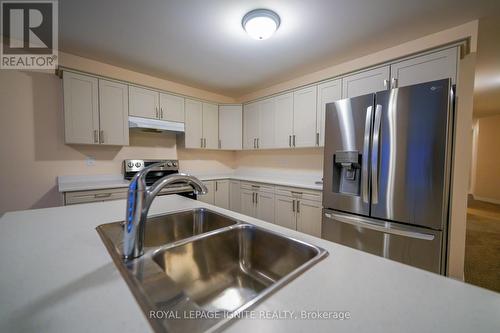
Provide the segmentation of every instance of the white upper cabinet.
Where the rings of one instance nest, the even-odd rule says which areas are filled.
[[[204,144],[203,139],[203,110],[201,102],[189,99],[185,99],[185,148],[203,148]]]
[[[133,86],[129,86],[129,115],[138,117],[158,119],[160,118],[159,99],[159,93],[156,91],[148,89]]]
[[[87,76],[69,72],[64,72],[63,77],[64,103],[65,139],[65,143],[76,144],[98,144],[99,119],[98,102],[98,78]]]
[[[293,121],[294,131],[294,136],[292,140],[292,145],[295,147],[312,147],[316,145],[316,118],[317,96],[317,86],[313,86],[294,91],[294,102],[293,113],[294,117]]]
[[[353,74],[342,78],[342,98],[350,98],[380,91],[388,89],[388,85],[390,76],[390,66],[385,66]]]
[[[260,119],[259,121],[260,111],[260,102],[255,102],[244,105],[243,110],[243,149],[257,149],[256,142],[259,135],[259,127]]]
[[[219,141],[220,145],[219,148],[225,150],[242,150],[242,105],[219,105]]]
[[[203,103],[202,107],[203,113],[203,124],[202,128],[204,144],[204,148],[209,149],[218,149],[219,145],[218,132],[219,132],[218,125],[219,122],[218,117],[218,105],[209,103]]]
[[[318,95],[317,102],[317,140],[316,144],[319,146],[324,146],[325,134],[325,118],[326,104],[342,99],[342,83],[340,78],[336,80],[330,81],[319,84],[317,88]]]
[[[128,112],[128,89],[127,85],[121,83],[99,79],[99,122],[100,126],[99,137],[100,144],[119,145],[129,145]]]
[[[168,121],[185,123],[185,105],[184,98],[182,97],[164,93],[160,93],[159,97],[160,109],[160,119]]]
[[[452,48],[420,56],[410,59],[395,63],[391,65],[391,78],[393,87],[400,87],[448,78],[452,78],[452,83],[456,83],[456,79],[458,56],[458,50],[456,46]]]
[[[259,102],[260,106],[259,127],[258,125],[259,133],[256,144],[257,148],[262,149],[269,148],[273,148],[275,143],[274,139],[275,119],[275,102],[274,98],[270,98]]]
[[[291,147],[292,143],[293,127],[293,93],[286,93],[275,97],[274,128],[274,142],[276,148],[287,148]]]

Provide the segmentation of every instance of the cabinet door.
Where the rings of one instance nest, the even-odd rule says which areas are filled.
[[[390,66],[385,66],[383,67],[377,68],[353,74],[342,78],[342,98],[349,98],[372,93],[388,89],[387,85],[389,80],[389,76]]]
[[[213,205],[215,204],[215,190],[214,181],[203,181],[208,190],[207,194],[197,196],[197,200]]]
[[[203,113],[202,108],[202,103],[198,101],[187,99],[185,99],[185,148],[202,148],[203,119],[202,116]]]
[[[276,195],[275,202],[275,224],[295,230],[296,230],[296,222],[295,205],[295,201],[291,197]]]
[[[160,93],[160,113],[161,119],[174,122],[178,122],[185,123],[185,107],[184,98],[177,96],[164,93]]]
[[[229,195],[230,191],[229,186],[229,180],[217,180],[213,183],[215,183],[215,197],[214,201],[215,205],[222,208],[229,209]]]
[[[250,190],[242,189],[241,190],[241,201],[240,212],[245,215],[253,217],[256,217],[255,212],[255,202],[254,200],[255,196],[255,192]]]
[[[259,128],[259,132],[257,144],[257,148],[261,149],[270,148],[274,148],[274,139],[275,135],[274,131],[275,111],[275,103],[274,98],[270,98],[260,102]]]
[[[457,59],[458,55],[456,47],[452,48],[425,55],[399,62],[391,65],[391,77],[396,80],[396,87],[400,87],[448,78],[452,78],[452,83],[456,83],[457,63]]]
[[[211,149],[218,149],[219,145],[218,138],[218,105],[206,103],[203,103],[203,133],[202,137],[204,138],[205,142],[204,148]]]
[[[275,117],[274,121],[275,147],[278,148],[287,148],[291,147],[291,137],[293,134],[293,93],[287,93],[275,97]]]
[[[229,195],[229,209],[236,212],[241,212],[241,192],[240,188],[241,184],[239,181],[235,181],[231,180],[230,182]]]
[[[255,141],[259,134],[259,124],[260,104],[257,102],[248,104],[243,107],[243,149],[256,149]]]
[[[297,212],[297,230],[317,237],[321,237],[321,231],[322,209],[321,203],[316,201],[304,200],[297,200],[296,208]]]
[[[219,105],[219,131],[220,149],[231,150],[242,150],[242,105]]]
[[[257,218],[263,220],[267,222],[274,223],[274,215],[275,211],[274,206],[274,194],[272,193],[263,192],[259,191],[256,196]]]
[[[128,86],[120,83],[99,79],[99,103],[100,143],[112,145],[129,145],[128,113]]]
[[[317,112],[317,142],[316,142],[318,146],[324,146],[325,134],[325,118],[326,104],[342,99],[342,89],[341,80],[340,79],[336,80],[330,81],[318,85]]]
[[[65,142],[72,144],[98,144],[99,117],[98,112],[98,79],[93,77],[68,72],[64,72],[63,77],[64,109],[65,133]]]
[[[316,146],[316,118],[317,96],[317,86],[313,86],[307,88],[301,89],[294,92],[294,118],[293,122],[294,128],[294,147],[312,147]]]
[[[152,118],[156,119],[159,118],[159,92],[148,89],[133,86],[129,86],[129,115],[134,116],[146,118]]]

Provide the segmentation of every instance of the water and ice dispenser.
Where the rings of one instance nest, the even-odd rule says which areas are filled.
[[[361,154],[357,151],[336,151],[333,157],[334,158],[333,169],[333,191],[343,194],[360,196],[361,176]]]

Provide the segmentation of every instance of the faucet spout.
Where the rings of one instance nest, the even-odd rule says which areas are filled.
[[[144,243],[146,223],[147,217],[151,204],[162,188],[166,187],[172,184],[177,184],[182,183],[190,185],[194,190],[196,194],[206,194],[209,190],[200,180],[193,176],[181,173],[169,175],[159,179],[151,186],[147,187],[145,179],[148,172],[153,168],[164,165],[164,163],[155,163],[138,172],[131,181],[128,190],[123,242],[123,258],[128,259],[138,258],[144,254]]]

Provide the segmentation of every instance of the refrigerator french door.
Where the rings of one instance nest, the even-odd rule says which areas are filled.
[[[453,97],[451,81],[447,79],[420,84],[337,101],[326,105],[324,164],[323,215],[322,238],[438,273],[445,274],[446,238],[448,216],[453,112]]]

